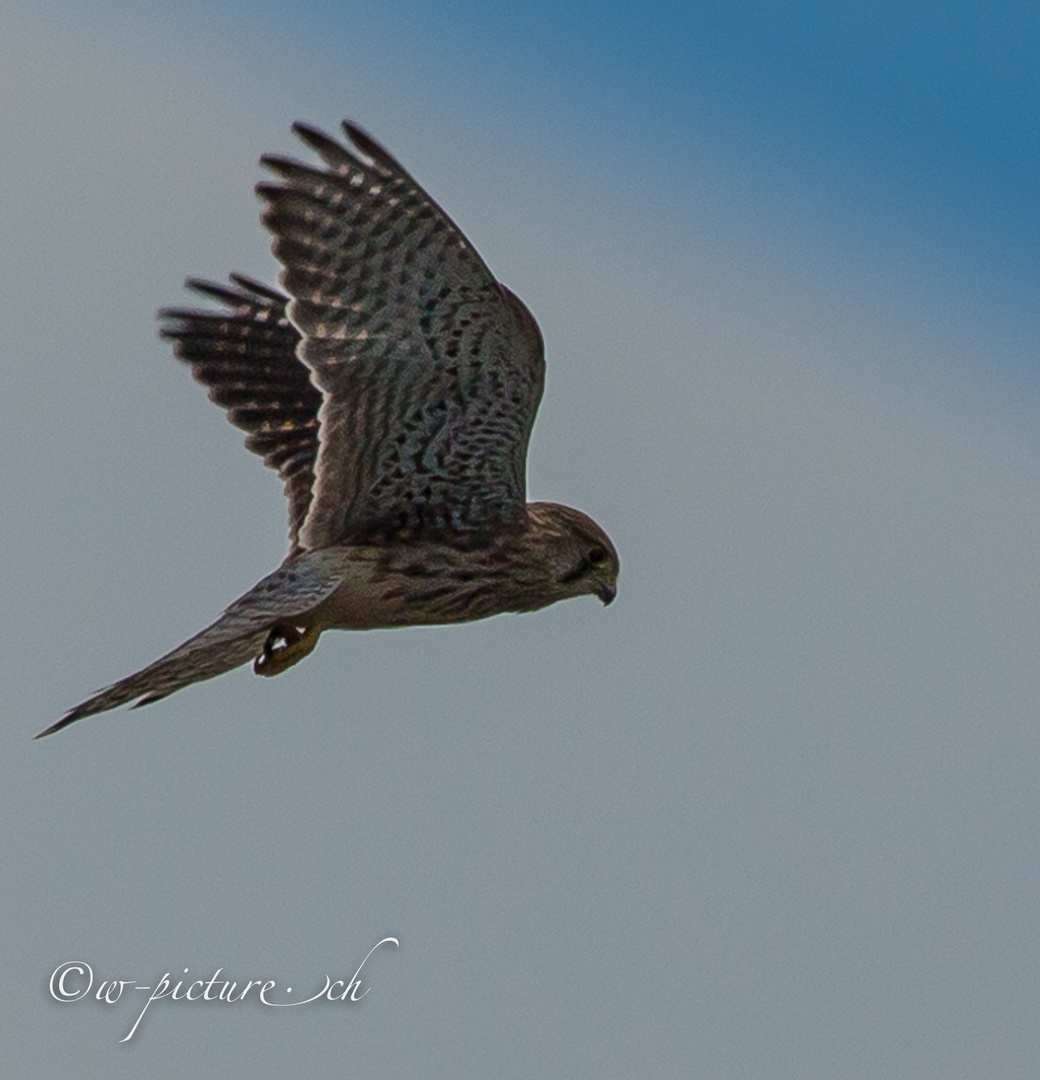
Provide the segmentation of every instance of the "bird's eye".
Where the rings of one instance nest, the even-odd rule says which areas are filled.
[[[601,546],[595,546],[589,550],[586,557],[589,564],[594,567],[601,565],[608,560],[609,556],[605,548]]]

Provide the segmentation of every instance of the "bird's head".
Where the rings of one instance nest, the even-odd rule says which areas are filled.
[[[593,594],[606,605],[616,597],[619,560],[615,547],[602,528],[586,514],[572,508],[552,503],[531,503],[528,507],[529,520],[541,550],[542,569],[549,572],[557,599]]]

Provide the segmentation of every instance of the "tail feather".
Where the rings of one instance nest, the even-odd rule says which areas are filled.
[[[75,707],[35,738],[40,738],[54,733],[80,719],[133,702],[135,708],[154,702],[193,683],[213,678],[251,660],[259,654],[271,629],[281,620],[304,614],[332,592],[340,581],[335,559],[323,552],[311,552],[281,567],[228,607],[214,623],[146,667],[100,691]]]
[[[190,684],[215,677],[251,660],[262,648],[269,630],[265,628],[214,645],[206,640],[220,630],[223,619],[219,621],[143,669],[109,686],[67,712],[61,719],[35,737],[40,738],[52,734],[78,720],[132,702],[137,707],[154,702]]]

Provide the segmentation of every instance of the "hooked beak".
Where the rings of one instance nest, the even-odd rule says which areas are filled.
[[[600,579],[596,584],[595,593],[605,606],[611,604],[616,597],[617,593],[617,588],[615,584],[611,584]]]

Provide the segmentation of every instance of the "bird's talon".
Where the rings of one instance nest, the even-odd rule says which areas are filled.
[[[254,661],[253,669],[256,674],[266,676],[277,675],[302,659],[312,651],[318,639],[319,631],[313,628],[301,628],[291,625],[279,625],[272,628],[265,641],[262,652]]]

